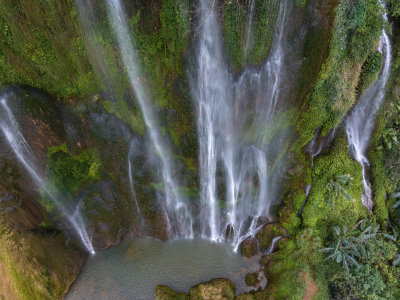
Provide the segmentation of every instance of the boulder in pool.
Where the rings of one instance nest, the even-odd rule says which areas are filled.
[[[190,300],[234,300],[236,296],[236,286],[230,280],[226,279],[215,279],[208,282],[196,285],[190,289]]]

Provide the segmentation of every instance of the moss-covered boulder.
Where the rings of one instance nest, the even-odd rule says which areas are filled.
[[[252,292],[239,295],[236,298],[236,300],[274,300],[275,298],[267,294],[268,293],[264,290],[265,291]]]
[[[159,285],[157,286],[156,287],[155,292],[156,300],[189,300],[189,296],[183,293],[176,292],[174,291],[170,288],[166,286]]]
[[[215,279],[205,283],[199,284],[195,286],[190,289],[190,300],[234,300],[236,296],[236,288],[234,284],[229,280],[220,278],[221,279]]]
[[[267,224],[257,233],[256,238],[257,239],[260,246],[260,248],[264,250],[269,248],[271,245],[274,238],[279,236],[286,237],[288,234],[285,228],[279,223],[271,223]]]
[[[256,273],[250,273],[246,275],[245,281],[248,286],[257,286],[259,282],[258,275],[257,271]]]

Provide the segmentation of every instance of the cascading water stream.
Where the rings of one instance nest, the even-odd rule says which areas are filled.
[[[3,132],[6,139],[17,158],[27,171],[37,186],[42,188],[44,192],[56,206],[59,211],[63,213],[76,232],[85,248],[92,254],[95,254],[95,252],[88,234],[85,228],[85,224],[82,216],[80,212],[80,204],[78,204],[72,213],[67,210],[58,199],[51,184],[46,183],[40,174],[39,175],[35,156],[33,154],[32,150],[19,128],[19,125],[7,103],[8,96],[4,96],[0,98],[0,114],[1,116],[0,127]]]
[[[200,17],[202,26],[198,42],[197,65],[197,74],[192,77],[197,78],[197,82],[192,82],[192,90],[197,103],[198,127],[200,162],[200,174],[201,200],[203,204],[203,208],[201,213],[202,229],[202,236],[214,240],[218,240],[221,234],[219,202],[216,191],[216,182],[217,162],[224,143],[224,137],[228,140],[232,138],[227,127],[234,123],[231,120],[232,115],[230,102],[228,102],[232,97],[232,86],[227,66],[224,62],[223,52],[218,30],[218,25],[215,12],[212,1],[203,0],[200,4]],[[232,161],[233,157],[228,160]]]
[[[250,8],[247,20],[246,31],[245,41],[244,52],[244,61],[248,60],[247,59],[248,53],[251,47],[253,40],[252,28],[253,22],[254,10],[255,4],[255,0],[250,0]]]
[[[213,240],[222,240],[228,235],[236,250],[244,239],[254,235],[263,226],[260,217],[269,217],[269,209],[281,177],[277,172],[279,163],[277,159],[272,158],[270,153],[273,146],[269,144],[268,129],[273,126],[282,78],[284,53],[282,45],[288,5],[287,1],[282,1],[280,6],[274,40],[266,63],[259,69],[246,69],[236,82],[232,78],[224,59],[214,2],[209,0],[202,0],[200,4],[200,20],[201,26],[197,44],[195,73],[192,77],[192,93],[197,106],[197,121],[200,151],[200,180],[202,205],[201,218],[203,222],[202,232],[204,236]],[[217,191],[217,177],[220,162],[225,174],[226,208],[220,208],[221,204]],[[284,149],[284,144],[275,145]],[[268,166],[271,159],[273,166]]]
[[[385,95],[385,88],[389,77],[392,58],[392,53],[390,41],[385,29],[383,29],[378,50],[384,55],[383,67],[380,75],[377,81],[370,85],[361,96],[356,105],[351,112],[346,121],[346,130],[349,148],[351,151],[354,157],[362,166],[363,185],[364,191],[361,199],[364,206],[371,211],[372,211],[374,205],[373,201],[371,185],[367,177],[367,167],[369,166],[369,162],[366,156],[366,153],[375,123],[375,116]],[[386,22],[387,20],[386,12],[383,16]]]
[[[274,237],[269,248],[266,253],[267,256],[272,254],[276,249],[275,249],[277,244],[282,238],[282,236],[276,236],[278,237]]]
[[[132,140],[129,147],[128,158],[128,172],[130,189],[133,200],[135,205],[136,211],[142,227],[143,229],[145,226],[145,220],[143,217],[142,212],[138,203],[136,192],[134,186],[133,174],[132,157],[132,153],[135,144]]]
[[[126,17],[119,0],[107,0],[107,11],[111,25],[113,31],[117,41],[122,59],[124,65],[133,91],[139,104],[143,118],[146,124],[152,145],[161,163],[161,173],[164,185],[165,207],[167,211],[172,237],[178,236],[189,238],[193,237],[192,217],[184,201],[179,193],[178,186],[172,174],[173,167],[171,163],[171,155],[166,147],[158,129],[156,120],[151,107],[151,101],[143,82],[140,81],[141,73],[138,66],[138,61],[131,36],[130,36]]]
[[[282,81],[284,53],[282,45],[288,5],[287,1],[281,1],[274,38],[268,59],[262,68],[258,70],[246,69],[235,85],[236,98],[244,102],[248,101],[247,97],[253,101],[250,108],[254,115],[250,117],[252,124],[246,135],[254,135],[251,145],[241,149],[236,147],[237,153],[244,152],[242,164],[236,177],[235,183],[236,196],[242,195],[241,200],[239,197],[231,199],[231,212],[238,211],[233,227],[239,228],[233,239],[236,249],[244,239],[250,236],[254,236],[263,224],[259,225],[259,218],[263,216],[268,217],[270,207],[274,192],[273,188],[280,184],[271,182],[273,177],[282,178],[280,174],[274,174],[273,170],[280,161],[275,161],[275,166],[269,166],[271,147],[268,143],[266,132],[274,126],[274,118],[280,92],[280,86]],[[251,222],[247,231],[243,232],[249,217],[251,217]],[[258,187],[256,195],[251,195],[251,190],[254,186]],[[243,202],[244,198],[253,205],[249,208]],[[284,138],[279,144],[280,152],[284,147]]]

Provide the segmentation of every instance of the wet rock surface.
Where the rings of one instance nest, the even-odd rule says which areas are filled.
[[[272,244],[274,238],[278,237],[279,236],[285,237],[289,236],[285,228],[279,223],[270,223],[268,224],[267,224],[257,233],[256,238],[263,252],[267,251]]]
[[[250,238],[247,238],[242,242],[240,246],[241,252],[244,257],[248,257],[248,258],[257,254],[259,250],[259,243],[257,239],[253,237],[248,237]]]

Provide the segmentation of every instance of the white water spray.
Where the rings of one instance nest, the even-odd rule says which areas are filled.
[[[361,199],[364,206],[371,211],[372,211],[374,205],[373,201],[371,185],[367,177],[367,168],[369,164],[366,154],[369,143],[375,124],[375,116],[385,95],[385,88],[389,77],[392,58],[392,51],[389,38],[385,30],[383,29],[380,39],[379,50],[384,55],[383,67],[380,75],[377,81],[370,85],[361,96],[356,105],[351,112],[346,122],[346,130],[349,148],[357,161],[362,165],[362,173],[363,179],[362,183],[364,188],[363,194]],[[385,12],[384,18],[387,22],[387,16]]]
[[[30,146],[19,129],[19,125],[7,103],[8,95],[0,97],[0,116],[1,114],[0,128],[3,132],[6,139],[17,158],[27,171],[37,186],[42,188],[46,194],[55,205],[59,211],[63,213],[76,232],[85,248],[92,254],[95,254],[95,252],[88,234],[85,228],[86,227],[82,216],[80,212],[80,204],[78,204],[72,214],[65,208],[54,193],[54,188],[45,183],[42,177],[38,172],[37,163]]]

